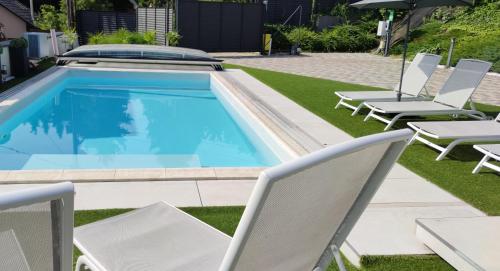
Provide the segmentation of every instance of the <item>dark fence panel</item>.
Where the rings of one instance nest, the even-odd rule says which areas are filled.
[[[93,34],[101,32],[108,34],[117,31],[118,29],[123,28],[133,31],[137,31],[137,18],[135,12],[125,12],[103,11],[77,11],[77,31],[80,44],[86,44],[88,41],[88,34]]]
[[[311,0],[268,0],[266,16],[266,22],[272,24],[280,24],[284,23],[287,18],[296,10],[298,6],[302,6],[302,25],[310,25],[312,2]],[[297,26],[299,23],[299,12],[297,12],[290,20],[288,24]]]
[[[261,51],[264,19],[264,5],[260,3],[250,3],[244,4],[236,3],[214,2],[201,2],[189,0],[179,0],[177,6],[177,25],[179,33],[182,37],[179,46],[199,49],[211,52],[222,51]]]

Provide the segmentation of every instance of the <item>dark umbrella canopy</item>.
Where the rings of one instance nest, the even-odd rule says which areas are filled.
[[[382,8],[395,9],[399,9],[408,10],[409,14],[407,22],[407,26],[405,39],[404,44],[403,57],[401,73],[400,77],[399,88],[397,95],[397,100],[401,102],[402,92],[403,78],[405,66],[408,43],[408,39],[410,30],[410,23],[413,10],[420,8],[430,7],[447,6],[454,6],[473,5],[475,0],[363,0],[358,2],[351,4],[351,6],[361,9],[377,9]]]
[[[388,8],[391,9],[415,9],[428,7],[449,6],[469,5],[473,5],[474,0],[364,0],[351,4],[351,6],[359,8],[368,9]]]

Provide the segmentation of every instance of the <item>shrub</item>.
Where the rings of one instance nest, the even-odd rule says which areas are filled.
[[[286,35],[287,38],[291,44],[299,44],[302,49],[308,51],[322,51],[323,49],[320,37],[317,33],[310,30],[304,27],[299,27],[301,28],[296,28]]]
[[[150,31],[144,33],[132,32],[125,29],[120,29],[116,32],[111,34],[96,33],[89,36],[88,44],[148,44],[152,45],[156,44],[156,39],[155,32]]]
[[[341,52],[351,52],[366,51],[373,48],[377,46],[378,41],[374,34],[366,31],[363,28],[356,25],[342,25],[338,26],[331,30],[326,30],[321,33],[321,39],[323,46],[324,50],[330,52],[336,51]]]
[[[173,32],[169,32],[165,35],[167,35],[168,45],[171,46],[178,46],[182,37],[178,32],[172,31]]]
[[[326,29],[318,33],[311,30],[305,27],[295,28],[290,26],[274,25],[266,25],[265,32],[273,34],[273,41],[272,46],[273,50],[289,50],[293,44],[300,44],[301,48],[306,51],[325,52],[332,52],[336,51],[343,52],[351,52],[366,51],[378,46],[378,40],[375,33],[378,24],[374,21],[369,21],[356,24],[348,24],[337,26],[331,30]]]

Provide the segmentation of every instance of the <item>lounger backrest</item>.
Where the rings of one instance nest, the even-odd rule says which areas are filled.
[[[448,79],[445,84],[435,97],[434,101],[437,102],[459,108],[463,108],[484,77],[491,67],[492,63],[478,60],[461,59]]]
[[[270,169],[262,173],[259,178],[221,266],[220,270],[312,270],[318,263],[322,255],[332,244],[340,247],[357,220],[405,147],[413,132],[407,129],[360,138],[343,144],[326,148],[298,159]]]
[[[72,270],[72,259],[73,207],[74,188],[72,183],[63,183],[55,185],[0,194],[0,270],[39,271],[61,271]]]
[[[424,88],[426,84],[434,72],[441,59],[441,56],[430,54],[419,53],[415,57],[410,65],[404,74],[403,81],[402,89],[402,93],[409,94],[409,95],[418,96]],[[395,90],[399,90],[399,83],[395,89]]]

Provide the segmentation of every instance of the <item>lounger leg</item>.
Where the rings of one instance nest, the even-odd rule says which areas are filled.
[[[340,107],[344,100],[342,97],[335,107],[335,109],[338,109]]]
[[[436,159],[436,161],[440,161],[444,159],[445,157],[455,146],[464,141],[465,140],[455,140],[446,147]]]
[[[374,114],[374,110],[373,108],[365,118],[364,120],[365,122],[369,120],[372,116]]]
[[[397,115],[393,118],[392,119],[384,129],[384,131],[386,131],[390,129],[400,118],[404,116],[404,114],[399,114]]]
[[[337,264],[340,271],[347,271],[347,269],[346,269],[343,261],[341,257],[339,249],[335,246],[332,247],[332,252],[335,258],[335,260]]]
[[[412,144],[419,138],[420,134],[419,132],[416,132],[409,142],[408,142],[407,146],[408,144],[408,146]]]
[[[77,260],[75,271],[84,271],[88,270],[97,271],[102,271],[99,269],[87,259],[88,258],[84,256],[80,256]]]
[[[479,163],[474,169],[472,172],[474,174],[475,174],[479,173],[485,163],[489,161],[490,157],[487,155],[485,155]]]
[[[354,111],[351,116],[354,116],[358,114],[360,110],[364,107],[364,103],[360,103],[356,109]]]

